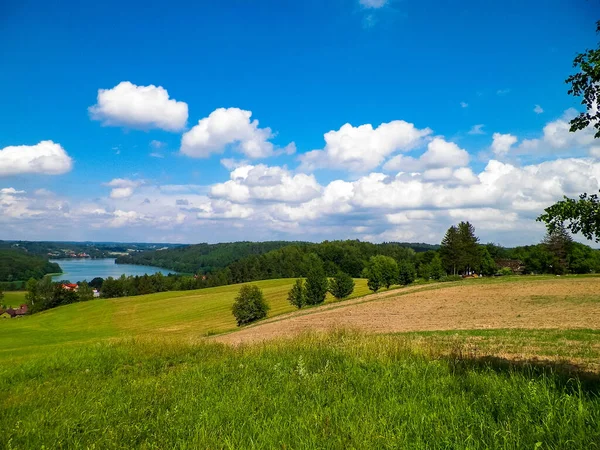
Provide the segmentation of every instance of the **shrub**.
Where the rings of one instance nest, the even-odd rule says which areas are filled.
[[[345,273],[340,271],[336,275],[329,283],[329,290],[332,295],[338,300],[343,299],[349,296],[353,292],[355,284],[351,276]]]
[[[304,286],[304,283],[302,279],[297,279],[294,285],[288,294],[288,301],[294,306],[300,309],[306,304],[306,290]]]
[[[324,302],[328,289],[328,282],[321,260],[314,262],[308,273],[306,280],[306,304],[311,305],[320,304]]]
[[[265,300],[261,289],[253,285],[245,285],[241,287],[233,305],[232,312],[236,319],[238,326],[241,326],[258,320],[266,317],[269,307]]]
[[[438,280],[441,282],[449,282],[458,281],[462,280],[462,277],[459,275],[447,275],[442,277]]]
[[[505,276],[513,275],[514,274],[511,268],[509,267],[504,267],[499,270],[498,275]]]

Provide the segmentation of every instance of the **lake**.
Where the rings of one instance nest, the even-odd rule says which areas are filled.
[[[170,272],[175,274],[175,271],[157,267],[127,264],[115,264],[115,259],[111,258],[101,259],[95,259],[86,258],[82,259],[66,259],[52,260],[50,261],[59,264],[64,273],[52,277],[52,281],[67,280],[73,283],[85,280],[90,281],[96,277],[106,278],[110,276],[114,278],[119,278],[122,274],[136,276],[141,276],[145,274],[150,275],[161,271],[165,276]]]

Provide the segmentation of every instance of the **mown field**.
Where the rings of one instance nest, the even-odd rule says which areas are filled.
[[[194,338],[236,329],[236,322],[230,310],[240,285],[232,285],[193,291],[167,292],[140,296],[111,299],[98,299],[83,303],[72,304],[22,318],[0,321],[0,360],[14,357],[25,358],[30,354],[47,351],[47,347],[55,345],[72,345],[112,338],[152,335],[178,336]],[[265,297],[271,308],[269,317],[293,311],[294,307],[287,302],[287,294],[294,281],[289,279],[254,282],[263,290]],[[350,298],[360,297],[369,293],[365,280],[357,278],[355,290]],[[25,293],[6,293],[9,301],[20,304]],[[325,303],[334,302],[333,298],[329,295]]]
[[[25,302],[25,292],[19,291],[9,291],[4,293],[4,297],[0,301],[0,303],[5,305],[9,307],[18,307]]]
[[[565,277],[527,278],[496,280],[468,280],[456,283],[415,286],[293,313],[285,298],[293,279],[259,282],[272,306],[270,319],[236,333],[214,334],[236,328],[229,308],[239,286],[74,304],[22,319],[0,322],[0,420],[3,425],[0,448],[340,448],[463,448],[600,449],[600,320],[598,292],[600,278]],[[267,334],[268,342],[232,337]],[[360,281],[356,295],[366,293],[366,285]],[[312,317],[316,327],[306,327]]]

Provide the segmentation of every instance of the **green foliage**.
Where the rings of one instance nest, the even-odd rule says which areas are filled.
[[[324,302],[328,289],[328,280],[323,267],[321,260],[315,256],[312,266],[307,275],[305,288],[306,290],[306,303],[309,305],[316,305]]]
[[[512,269],[509,267],[502,267],[498,272],[499,275],[504,276],[509,276],[514,274]]]
[[[0,300],[3,300],[4,298],[4,294],[2,290],[0,290]]]
[[[240,326],[248,324],[266,317],[269,307],[264,298],[262,291],[258,286],[252,285],[243,285],[240,289],[238,295],[235,299],[232,309],[232,312],[237,322],[237,325]]]
[[[45,275],[51,273],[60,273],[61,270],[58,264],[49,262],[47,259],[37,256],[30,255],[20,250],[0,250],[0,281],[10,282],[18,280],[26,280],[30,278],[40,279]]]
[[[101,289],[104,281],[104,279],[100,277],[94,277],[89,283],[90,287],[99,290]]]
[[[93,288],[85,281],[78,284],[79,287],[77,291],[78,300],[81,301],[86,301],[94,299],[93,294]]]
[[[7,424],[0,435],[0,448],[38,449],[51,447],[113,449],[133,448],[262,449],[277,448],[296,449],[462,448],[483,449],[595,449],[600,441],[600,397],[575,378],[566,383],[559,371],[544,370],[532,364],[502,367],[499,363],[480,361],[459,354],[449,358],[428,347],[426,352],[411,352],[410,341],[393,336],[356,336],[340,334],[318,339],[304,336],[289,342],[237,348],[201,342],[192,345],[177,341],[96,343],[51,351],[31,360],[20,357],[2,367],[2,419]],[[548,331],[543,342],[552,340]],[[487,334],[477,342],[488,342]]]
[[[297,279],[288,294],[288,301],[294,306],[300,309],[306,304],[306,291],[304,285],[303,279]]]
[[[480,253],[480,257],[481,265],[480,263],[479,273],[488,276],[495,274],[497,271],[497,265],[496,263],[490,254],[487,246],[479,246]]]
[[[595,138],[600,138],[600,111],[597,107],[600,103],[600,46],[595,49],[589,49],[584,52],[577,55],[573,62],[573,67],[578,69],[578,72],[568,77],[565,82],[571,86],[567,93],[576,97],[581,97],[581,104],[585,106],[586,111],[581,113],[570,122],[570,131],[573,132],[584,129],[590,126],[596,128]],[[598,21],[596,30],[600,33],[600,21]]]
[[[442,241],[440,249],[440,254],[443,265],[447,272],[454,274],[477,272],[481,265],[481,252],[473,225],[468,222],[460,222],[457,226],[453,226],[448,229]]]
[[[416,270],[414,266],[411,262],[406,261],[402,261],[398,266],[398,284],[402,285],[406,285],[410,284],[415,281],[416,277]]]
[[[377,292],[382,287],[388,288],[397,282],[398,278],[398,263],[393,258],[383,255],[371,256],[363,274],[368,280],[368,286],[373,292]]]
[[[544,238],[542,243],[548,252],[552,257],[551,265],[552,273],[559,274],[563,274],[567,272],[568,268],[568,262],[567,257],[570,252],[573,243],[573,239],[563,226],[559,225],[552,230],[548,232]]]
[[[564,199],[545,209],[545,213],[539,216],[537,220],[545,223],[550,234],[562,227],[565,222],[567,222],[566,228],[573,234],[581,233],[586,239],[600,242],[600,201],[597,194],[588,195],[585,193],[580,195],[579,200],[572,199],[565,196]]]
[[[355,285],[354,281],[350,275],[340,271],[330,280],[329,285],[329,291],[336,299],[340,300],[346,298],[351,295],[354,289]]]
[[[446,273],[443,268],[442,261],[439,255],[440,254],[436,254],[432,260],[429,267],[429,275],[432,279],[437,280],[441,278],[446,275]]]
[[[242,242],[211,244],[206,243],[161,250],[148,251],[127,255],[120,256],[115,260],[119,264],[133,264],[154,266],[172,270],[179,272],[196,274],[197,273],[204,274],[211,273],[224,268],[235,261],[254,255],[260,255],[291,244],[290,242],[280,241],[270,242]]]
[[[462,279],[463,278],[459,275],[445,275],[438,280],[441,282],[448,282],[461,281]]]

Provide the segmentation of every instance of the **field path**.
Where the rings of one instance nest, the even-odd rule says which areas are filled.
[[[546,329],[600,329],[600,278],[557,278],[540,280],[521,280],[495,283],[467,282],[449,285],[416,286],[369,296],[275,317],[235,332],[213,337],[217,341],[236,345],[293,336],[306,331],[329,331],[336,328],[346,328],[375,333],[452,330],[513,328]]]

